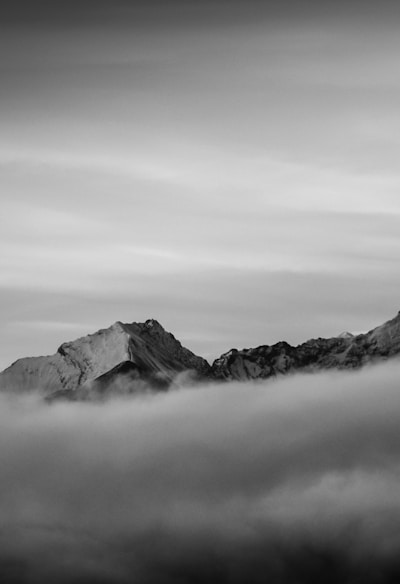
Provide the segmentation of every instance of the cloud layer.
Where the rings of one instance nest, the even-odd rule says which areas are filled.
[[[0,578],[9,584],[35,584],[45,581],[114,584],[129,582],[171,584],[216,582],[229,583],[396,582],[400,576],[400,493],[398,487],[400,464],[400,393],[398,387],[400,367],[392,364],[353,373],[302,375],[264,383],[214,385],[180,389],[167,394],[96,404],[58,404],[47,407],[31,398],[13,402],[2,397],[0,420]]]

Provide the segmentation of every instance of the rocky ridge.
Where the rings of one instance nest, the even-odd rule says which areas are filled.
[[[232,349],[214,361],[212,368],[212,377],[221,380],[239,380],[265,378],[297,371],[312,371],[330,369],[354,369],[370,363],[400,354],[400,311],[396,317],[364,334],[353,335],[347,332],[332,338],[323,338],[311,339],[297,346],[293,346],[283,341],[272,345],[265,345],[255,348],[238,350]]]
[[[63,343],[54,355],[19,359],[0,374],[0,390],[22,391],[39,390],[50,400],[59,398],[86,399],[121,393],[131,393],[168,389],[180,373],[190,371],[193,380],[233,380],[262,379],[298,371],[308,372],[329,369],[345,369],[358,368],[366,364],[390,358],[400,354],[400,311],[396,317],[364,334],[342,333],[336,337],[311,339],[295,347],[283,341],[274,344],[239,350],[233,349],[222,355],[210,366],[206,360],[187,349],[155,320],[150,319],[143,323],[124,324],[118,321],[110,327],[70,342]]]

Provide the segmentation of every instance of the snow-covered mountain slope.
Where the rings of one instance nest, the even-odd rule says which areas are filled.
[[[167,384],[181,371],[192,370],[201,377],[209,373],[210,367],[207,361],[188,350],[170,333],[166,332],[157,321],[151,319],[143,323],[124,324],[118,321],[110,327],[71,342],[63,343],[59,348],[56,354],[45,357],[24,358],[17,361],[0,374],[0,389],[23,390],[38,389],[48,395],[54,392],[62,391],[62,396],[82,388],[86,388],[98,378],[108,374],[106,378],[101,379],[96,387],[103,388],[111,383],[111,379],[128,374],[132,378],[133,370],[137,379],[150,380],[153,385]]]
[[[400,354],[400,311],[395,318],[372,330],[367,333],[354,336],[349,333],[343,333],[336,337],[325,339],[321,338],[309,340],[295,347],[285,342],[280,342],[270,346],[266,345],[251,349],[231,350],[215,360],[212,366],[212,374],[214,378],[224,380],[238,380],[264,378],[300,370],[309,371],[335,368],[339,369],[350,368],[357,368],[369,363],[388,358]]]

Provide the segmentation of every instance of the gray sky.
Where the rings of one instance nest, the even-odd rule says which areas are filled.
[[[399,308],[400,202],[399,140],[400,66],[399,11],[394,2],[259,2],[255,1],[173,2],[84,1],[78,2],[5,2],[0,12],[0,193],[0,367],[19,357],[53,352],[60,343],[120,320],[130,322],[156,318],[193,350],[211,359],[232,347],[254,346],[284,339],[295,344],[311,336],[332,336],[344,330],[364,331],[395,315]]]

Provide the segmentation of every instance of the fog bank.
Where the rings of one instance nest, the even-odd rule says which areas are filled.
[[[388,364],[356,372],[298,375],[267,382],[186,387],[164,394],[111,401],[101,404],[58,403],[50,406],[31,398],[19,400],[0,399],[0,580],[9,584],[37,584],[50,581],[61,583],[141,584],[224,583],[397,582],[400,578],[400,478],[400,411],[399,364]]]

